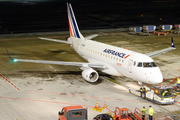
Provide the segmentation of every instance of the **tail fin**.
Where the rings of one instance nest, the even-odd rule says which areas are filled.
[[[68,18],[69,25],[70,35],[70,36],[82,39],[84,39],[84,38],[80,32],[77,24],[76,19],[74,15],[73,10],[70,3],[67,3]]]

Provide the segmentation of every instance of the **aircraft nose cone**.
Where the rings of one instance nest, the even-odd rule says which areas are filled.
[[[157,68],[157,69],[153,71],[152,78],[151,80],[152,84],[158,84],[162,82],[163,81],[163,77],[161,72],[159,68]]]

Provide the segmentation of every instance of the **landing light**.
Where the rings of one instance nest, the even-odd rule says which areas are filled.
[[[13,59],[13,62],[16,62],[17,60],[18,59]]]

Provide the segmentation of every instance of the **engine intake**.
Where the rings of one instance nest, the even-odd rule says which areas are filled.
[[[96,72],[98,71],[96,71],[91,68],[90,69],[86,69],[82,71],[82,77],[87,81],[92,83],[97,81],[99,77],[98,73]]]

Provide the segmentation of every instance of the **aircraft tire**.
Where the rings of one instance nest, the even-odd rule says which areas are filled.
[[[141,96],[144,100],[146,97],[146,96],[145,92],[143,92],[142,91]]]
[[[131,93],[131,90],[129,88],[129,93]]]

